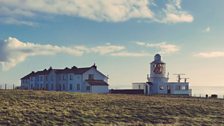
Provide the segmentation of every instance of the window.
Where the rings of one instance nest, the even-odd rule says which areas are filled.
[[[63,80],[66,80],[66,75],[63,75]]]
[[[50,89],[49,88],[48,82],[46,85],[46,90]]]
[[[89,80],[93,80],[94,78],[94,74],[89,74],[88,78]]]
[[[178,85],[174,88],[177,90],[181,90],[181,86]]]
[[[159,86],[160,90],[164,90],[164,86],[160,86],[160,88]]]
[[[167,86],[167,90],[170,90],[172,88],[169,86]]]
[[[90,91],[90,86],[87,86],[86,89],[88,91]]]
[[[71,74],[70,76],[70,80],[74,79],[73,78]]]
[[[181,86],[181,90],[186,90],[186,86]]]
[[[189,89],[188,85],[186,85],[185,88],[187,91]]]
[[[62,89],[62,85],[60,84],[58,84],[58,87],[57,87],[60,92]]]
[[[77,84],[77,90],[80,90],[80,84]]]
[[[73,85],[71,83],[70,85],[70,90],[74,89],[73,88]]]
[[[51,89],[54,90],[54,86],[55,85],[51,84]]]
[[[65,90],[65,84],[61,85],[63,86],[63,90]]]

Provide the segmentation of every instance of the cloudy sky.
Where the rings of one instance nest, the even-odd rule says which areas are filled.
[[[176,81],[176,77],[171,74],[178,73],[184,73],[190,78],[191,86],[224,86],[224,21],[223,9],[224,0],[121,0],[24,0],[0,0],[0,84],[8,83],[20,85],[20,78],[32,71],[42,70],[51,66],[55,68],[73,67],[71,66],[83,67],[90,66],[96,63],[99,70],[108,75],[111,88],[126,88],[131,87],[131,82],[145,82],[149,69],[149,64],[153,59],[154,54],[160,53],[167,64],[167,70],[170,74],[170,81]]]

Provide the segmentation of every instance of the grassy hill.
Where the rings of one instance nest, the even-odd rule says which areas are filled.
[[[122,95],[106,94],[90,94],[72,93],[56,92],[34,91],[8,91],[0,90],[0,125],[72,125],[105,125],[109,124],[126,125],[151,125],[155,124],[160,125],[185,125],[183,126],[192,125],[224,125],[224,100],[189,98],[183,98],[159,96]]]

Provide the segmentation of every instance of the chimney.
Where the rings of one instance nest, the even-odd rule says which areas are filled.
[[[95,67],[93,68],[97,69],[97,67],[95,63],[94,64],[92,67]]]
[[[51,65],[50,68],[47,70],[52,70],[52,69]]]

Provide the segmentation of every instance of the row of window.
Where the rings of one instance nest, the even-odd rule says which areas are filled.
[[[57,75],[57,79],[60,80],[67,80],[67,75]],[[37,81],[43,81],[43,77],[46,81],[48,81],[48,77],[46,76],[39,76],[38,78],[37,76]],[[94,78],[94,74],[89,74],[88,77],[89,80],[93,80]],[[69,80],[73,80],[73,76],[71,74],[69,77]],[[35,78],[33,77],[31,77],[31,81],[34,81]],[[52,75],[51,78],[52,82],[54,79],[54,78]],[[24,80],[24,82],[28,82],[28,80]],[[81,78],[79,76],[76,78]]]
[[[188,86],[182,85],[176,85],[175,88],[175,90],[188,90]],[[159,86],[160,91],[161,90],[164,90],[166,88],[163,86]],[[168,89],[170,89],[169,86]]]
[[[188,86],[177,86],[176,85],[175,90],[188,90]]]
[[[72,90],[73,90],[73,84],[70,84],[70,85],[69,89]],[[86,90],[89,91],[90,91],[90,86],[86,86]],[[80,84],[77,84],[77,90],[80,90]]]
[[[43,85],[45,84],[39,84],[41,85],[37,84],[33,85],[31,83],[31,89],[37,88],[40,89],[47,89],[54,90],[56,87],[56,90],[66,90],[66,84],[62,84],[56,85],[56,86],[55,88],[54,84],[48,85],[50,84]],[[76,84],[76,89],[77,91],[81,90],[81,88],[80,84]],[[69,85],[69,90],[71,90],[75,89],[75,86],[72,84]]]

